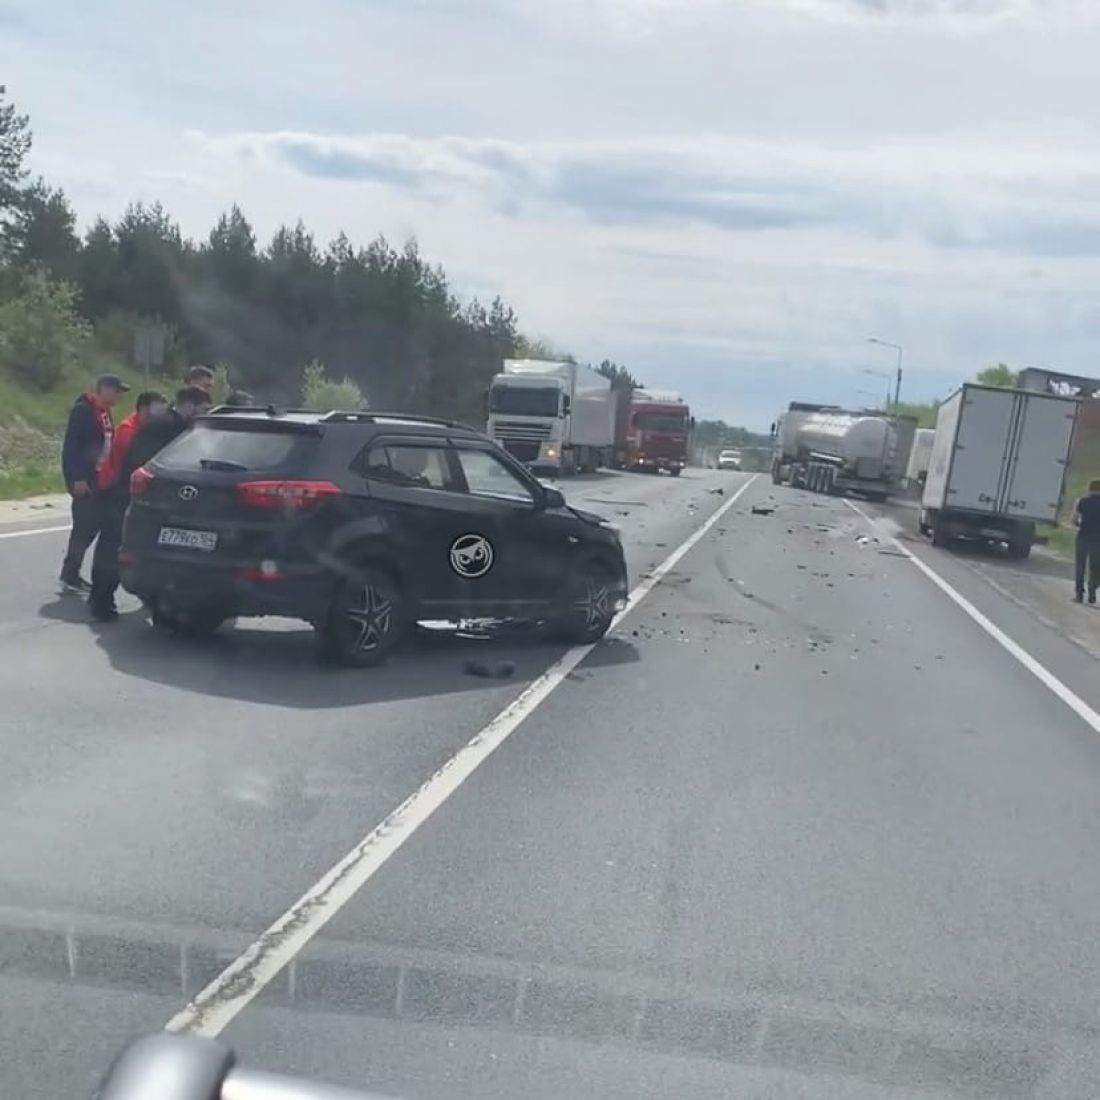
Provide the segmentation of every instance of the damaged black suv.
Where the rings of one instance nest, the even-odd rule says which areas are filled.
[[[588,643],[603,636],[626,597],[627,581],[623,550],[616,530],[599,517],[567,506],[561,492],[544,485],[486,437],[457,423],[398,414],[227,408],[213,409],[133,475],[121,556],[122,584],[151,608],[154,623],[182,632],[207,635],[235,616],[279,615],[303,619],[314,625],[326,653],[343,664],[366,666],[381,662],[415,621],[486,618],[543,622],[554,637],[570,643]]]

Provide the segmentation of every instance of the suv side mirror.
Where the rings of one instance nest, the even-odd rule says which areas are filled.
[[[571,408],[571,400],[568,394],[562,396],[562,417],[569,415]]]
[[[544,509],[561,508],[565,506],[565,499],[563,494],[558,489],[551,487],[544,487],[542,497],[541,504]]]

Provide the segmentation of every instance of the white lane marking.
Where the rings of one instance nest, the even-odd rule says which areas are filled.
[[[309,942],[506,739],[535,711],[599,643],[573,647],[527,688],[327,872],[237,958],[166,1024],[166,1030],[216,1037],[277,976]],[[612,630],[707,533],[757,479],[754,474],[705,522],[633,589],[623,610],[615,618]]]
[[[33,529],[10,532],[0,532],[0,540],[17,538],[54,532],[71,530],[71,524],[62,525]]]
[[[914,554],[897,538],[879,535],[900,551],[930,580],[991,637],[1096,732],[1100,734],[1100,715],[1065,684],[989,619],[930,566]],[[872,516],[846,498],[843,502],[859,515],[874,529],[881,532],[881,527]]]

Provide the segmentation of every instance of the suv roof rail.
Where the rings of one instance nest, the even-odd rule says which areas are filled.
[[[462,429],[469,431],[475,430],[460,422],[448,419],[401,412],[332,410],[320,418],[321,422],[349,422],[374,423],[381,419],[390,419]]]
[[[262,413],[272,417],[277,417],[289,414],[297,414],[316,413],[316,410],[311,410],[300,408],[284,407],[271,403],[264,405],[237,406],[224,404],[213,407],[204,415],[231,415],[241,413]]]

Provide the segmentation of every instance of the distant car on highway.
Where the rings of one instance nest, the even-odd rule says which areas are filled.
[[[570,643],[591,642],[603,636],[626,596],[627,572],[617,530],[599,516],[569,507],[559,490],[541,484],[516,460],[483,435],[456,423],[396,414],[222,407],[207,415],[134,474],[121,558],[123,585],[150,607],[154,623],[185,634],[207,635],[235,616],[278,615],[303,619],[314,625],[325,652],[340,663],[358,666],[379,664],[416,620],[478,618],[535,620],[545,623],[554,637]]]
[[[724,449],[719,453],[717,461],[717,466],[719,470],[741,470],[742,466],[742,458],[741,451],[736,449]]]

